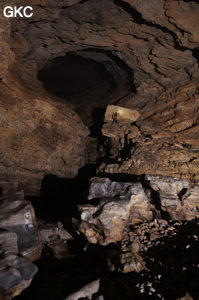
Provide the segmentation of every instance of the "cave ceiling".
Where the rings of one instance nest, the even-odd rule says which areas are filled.
[[[13,181],[15,185],[24,182],[24,177],[33,185],[37,186],[44,175],[48,173],[63,177],[73,177],[84,163],[84,138],[89,135],[88,127],[92,122],[92,110],[99,107],[104,108],[109,104],[115,104],[138,110],[141,116],[134,126],[141,131],[141,138],[132,142],[136,145],[128,168],[122,168],[121,163],[118,171],[134,174],[152,173],[184,177],[190,180],[198,180],[199,155],[198,123],[199,119],[198,71],[199,53],[199,5],[197,1],[143,0],[104,0],[100,1],[88,0],[63,0],[58,2],[53,0],[32,0],[16,1],[12,0],[12,5],[30,5],[35,9],[32,18],[4,18],[1,10],[0,23],[0,53],[1,57],[0,76],[2,119],[3,120],[1,141],[2,155],[1,171],[3,175],[1,182]],[[67,58],[71,63],[73,58],[82,59],[87,66],[76,71],[79,79],[75,79],[79,87],[82,83],[80,75],[84,78],[84,89],[68,97],[54,91],[59,90],[59,85],[55,89],[53,77],[46,85],[41,79],[41,74],[51,70],[56,61]],[[100,64],[103,69],[100,75],[95,66]],[[7,0],[0,3],[1,9],[7,5]],[[67,65],[69,77],[74,70]],[[88,71],[89,67],[95,71]]]

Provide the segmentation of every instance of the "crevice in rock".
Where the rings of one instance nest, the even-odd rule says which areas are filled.
[[[114,3],[118,6],[125,10],[133,19],[134,22],[138,24],[144,24],[148,26],[157,28],[161,30],[165,33],[168,33],[172,35],[173,37],[173,32],[171,31],[167,28],[157,24],[149,22],[150,21],[145,20],[142,16],[140,12],[135,9],[128,3],[121,0],[114,0]]]
[[[145,191],[147,195],[147,190],[149,191],[150,195],[151,201],[150,201],[152,205],[154,205],[157,211],[160,211],[162,219],[168,220],[170,219],[168,213],[162,210],[161,206],[161,202],[159,193],[151,187],[150,182],[149,180],[146,180],[146,174],[142,174],[140,177],[140,182],[145,190]]]
[[[169,29],[156,23],[152,23],[143,18],[141,13],[135,9],[128,3],[121,0],[114,0],[115,5],[116,4],[124,10],[132,17],[134,22],[138,24],[144,24],[150,27],[153,27],[161,30],[162,32],[167,33],[172,36],[174,44],[175,49],[182,51],[185,51],[189,49],[179,44],[177,35]],[[184,31],[182,29],[178,28],[179,31],[183,34],[184,34]],[[158,37],[156,38],[157,42],[159,40]]]
[[[187,193],[188,192],[188,188],[183,188],[177,195],[180,201],[182,201],[184,197]]]
[[[192,51],[193,55],[197,61],[199,65],[199,48],[197,48],[193,49],[193,53]]]

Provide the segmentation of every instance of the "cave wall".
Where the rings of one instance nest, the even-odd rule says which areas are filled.
[[[8,4],[2,0],[0,19],[1,30],[0,39],[1,55],[0,78],[2,116],[1,155],[1,182],[14,182],[14,184],[30,182],[38,190],[39,183],[43,176],[49,173],[65,177],[73,177],[84,163],[84,153],[83,138],[90,133],[75,112],[72,105],[46,93],[41,83],[37,78],[37,74],[47,63],[55,58],[71,53],[86,51],[87,58],[98,60],[108,69],[106,60],[100,52],[110,53],[117,67],[117,61],[122,61],[132,78],[123,80],[133,81],[134,89],[133,91],[130,82],[123,83],[116,92],[106,99],[104,105],[115,104],[139,110],[140,117],[135,125],[141,134],[131,141],[134,146],[130,162],[123,161],[112,171],[107,164],[102,170],[108,172],[120,172],[134,174],[152,173],[182,177],[194,181],[199,179],[198,168],[199,164],[198,115],[199,101],[198,97],[199,25],[199,4],[195,1],[185,1],[155,0],[151,1],[137,0],[93,1],[63,0],[58,3],[53,0],[22,0],[19,5],[33,5],[34,15],[30,18],[5,18],[2,14],[2,8]],[[84,103],[82,103],[82,119],[86,119],[93,108],[99,106],[99,100],[93,91],[93,102],[88,105],[87,115],[84,117]],[[119,81],[120,67],[110,70]],[[18,1],[13,0],[10,5],[16,5]]]

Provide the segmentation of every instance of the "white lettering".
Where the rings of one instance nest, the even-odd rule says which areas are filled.
[[[13,17],[13,8],[9,6],[6,6],[3,11],[4,16],[7,17]],[[7,13],[8,10],[8,15]]]
[[[24,16],[30,18],[28,17],[32,17],[33,13],[30,13],[28,16],[26,12],[27,9],[32,10],[34,9],[30,6],[26,6],[28,7],[25,7],[23,11],[24,15]]]
[[[23,14],[21,14],[20,10],[24,8],[21,6],[21,7],[17,9],[18,8],[14,7],[14,17],[18,17],[17,16],[18,13],[20,17],[23,17]]]
[[[26,17],[28,18],[33,16],[33,12],[28,13],[27,14],[27,10],[31,10],[33,11],[33,8],[30,6],[22,7],[24,6],[22,6],[18,8],[16,6],[12,7],[10,6],[6,6],[3,11],[4,16],[7,17],[18,17],[16,16],[22,17]]]

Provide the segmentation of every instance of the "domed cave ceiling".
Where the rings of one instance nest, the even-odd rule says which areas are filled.
[[[187,179],[191,182],[199,182],[199,96],[198,92],[199,74],[198,66],[199,58],[199,5],[197,1],[143,0],[83,0],[63,0],[59,1],[45,0],[10,1],[14,5],[31,5],[34,10],[32,18],[5,18],[1,12],[8,3],[3,0],[0,5],[0,55],[1,59],[0,72],[1,131],[0,182],[2,187],[15,187],[22,186],[28,195],[39,194],[41,181],[45,175],[51,174],[64,178],[73,178],[84,164],[97,164],[100,172],[140,175],[144,173],[166,175]],[[136,110],[141,114],[138,120],[125,129],[113,124],[103,129],[103,115],[107,105],[116,105]],[[105,153],[103,143],[109,143],[110,151]]]

